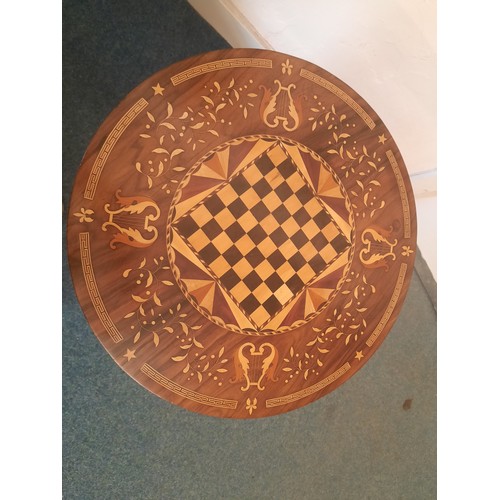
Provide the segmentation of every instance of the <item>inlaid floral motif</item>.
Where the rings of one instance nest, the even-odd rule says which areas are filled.
[[[80,212],[75,212],[73,215],[78,218],[79,218],[79,222],[82,223],[87,222],[85,223],[93,222],[94,219],[90,216],[95,212],[91,209],[89,209],[81,208]]]
[[[364,305],[372,294],[376,293],[376,287],[368,282],[366,275],[359,272],[351,271],[346,281],[345,290],[340,293],[349,299],[345,304],[342,309],[334,309],[331,332],[335,334],[336,339],[342,339],[347,346],[351,340],[356,341],[365,333],[367,326],[367,321],[362,314],[368,310]]]
[[[406,245],[402,246],[402,251],[401,255],[405,257],[409,257],[413,252],[414,254],[414,250],[412,250],[410,246]]]
[[[148,187],[152,188],[157,178],[165,179],[165,173],[170,173],[169,180],[160,187],[168,195],[174,190],[179,179],[175,179],[175,172],[183,173],[186,169],[179,160],[184,152],[199,149],[219,137],[224,127],[232,126],[233,122],[227,117],[234,113],[234,109],[241,111],[241,119],[246,119],[252,109],[258,109],[255,100],[259,95],[252,91],[253,79],[238,84],[233,77],[228,84],[222,85],[217,81],[205,86],[197,106],[174,107],[171,102],[165,101],[164,113],[155,113],[147,112],[147,120],[143,132],[139,134],[141,139],[148,141],[147,145],[151,148],[147,159],[135,163],[136,170],[147,178]]]
[[[216,382],[218,386],[223,386],[223,381],[220,376],[228,372],[225,366],[229,359],[224,357],[225,347],[223,346],[216,352],[211,354],[206,351],[203,344],[187,331],[185,338],[181,338],[181,345],[178,346],[182,353],[170,358],[175,362],[184,363],[182,373],[186,374],[188,382],[195,377],[200,384],[206,379]]]
[[[330,346],[328,345],[332,340],[328,338],[326,332],[313,328],[317,336],[305,345],[310,348],[302,352],[291,346],[287,355],[283,360],[282,370],[286,375],[284,382],[287,383],[295,377],[300,377],[306,380],[312,375],[317,376],[320,372],[320,368],[324,366],[323,355],[330,351]]]
[[[173,282],[168,280],[170,267],[164,264],[164,257],[152,258],[153,262],[147,265],[147,258],[143,259],[136,269],[126,269],[122,274],[131,284],[131,291],[130,296],[136,308],[123,317],[132,321],[130,328],[134,333],[133,344],[138,343],[143,336],[149,336],[156,347],[159,345],[161,338],[165,333],[170,334],[181,332],[186,335],[201,328],[200,325],[190,326],[185,320],[188,314],[183,312],[181,302],[172,307],[165,307],[163,295],[168,294],[168,288],[174,286]]]
[[[246,401],[246,405],[245,409],[249,412],[249,415],[252,415],[252,412],[257,409],[257,398],[254,397],[253,399],[249,398],[248,397]]]

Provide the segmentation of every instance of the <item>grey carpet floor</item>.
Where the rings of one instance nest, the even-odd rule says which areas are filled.
[[[253,421],[233,421],[194,414],[157,398],[126,376],[107,354],[92,333],[77,302],[70,279],[63,240],[62,284],[63,288],[63,496],[67,499],[424,499],[436,498],[436,284],[420,254],[405,305],[392,331],[368,364],[335,392],[308,406],[281,416]],[[128,0],[99,1],[67,0],[63,1],[63,167],[62,176],[63,204],[67,208],[76,171],[89,141],[106,116],[130,90],[154,72],[178,60],[202,52],[228,47],[227,43],[182,0],[140,2]]]

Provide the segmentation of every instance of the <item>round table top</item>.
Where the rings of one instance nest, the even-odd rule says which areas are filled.
[[[339,79],[305,60],[268,50],[232,49],[202,54],[166,67],[138,86],[111,112],[90,143],[79,170],[72,194],[67,232],[69,262],[79,302],[97,338],[122,369],[152,393],[190,410],[218,417],[253,418],[278,414],[306,405],[332,391],[361,368],[380,345],[396,319],[409,286],[416,248],[416,220],[414,200],[406,168],[392,135],[366,101]]]

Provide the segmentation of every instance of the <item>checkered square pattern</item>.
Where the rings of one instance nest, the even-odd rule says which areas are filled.
[[[317,276],[345,250],[349,244],[345,236],[316,197],[303,177],[279,143],[268,150],[256,160],[241,170],[222,187],[197,205],[174,224],[178,232],[250,319],[260,326],[277,313],[312,280]]]

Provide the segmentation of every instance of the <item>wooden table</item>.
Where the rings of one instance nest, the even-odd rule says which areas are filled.
[[[92,328],[106,350],[127,374],[158,396],[193,411],[219,417],[254,418],[278,414],[306,405],[335,389],[361,368],[378,348],[396,319],[409,286],[416,249],[416,216],[411,186],[402,157],[389,131],[368,104],[342,81],[320,68],[301,59],[266,50],[235,49],[211,52],[179,62],[157,73],[133,90],[105,120],[88,147],[74,184],[67,232],[70,265],[78,299]]]

